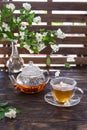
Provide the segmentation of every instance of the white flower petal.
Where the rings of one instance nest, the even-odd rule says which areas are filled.
[[[5,117],[11,118],[15,118],[16,116],[16,111],[12,109],[10,109],[10,111],[5,113]]]
[[[34,53],[30,48],[28,45],[24,45],[24,49],[25,47],[31,54]]]
[[[31,10],[31,4],[27,3],[23,3],[23,7],[27,10]]]
[[[33,21],[33,22],[37,24],[41,22],[41,18],[42,17],[38,16],[34,18]]]
[[[45,48],[46,47],[44,43],[42,43],[40,44],[38,50],[39,48],[39,52]]]
[[[3,33],[3,38],[7,38],[7,34]]]
[[[10,28],[7,23],[4,22],[3,21],[2,26],[4,29],[4,31],[9,31],[10,33]]]
[[[55,77],[59,76],[60,74],[60,70],[57,70],[55,73]]]
[[[18,24],[21,20],[18,16],[17,19]]]
[[[20,28],[22,30],[24,30],[28,27],[26,25],[22,25]]]
[[[43,35],[43,37],[47,35],[47,32],[44,32]]]
[[[15,5],[12,3],[8,3],[10,4],[6,4],[6,8],[11,9],[13,11],[15,9]]]
[[[67,62],[75,62],[75,58],[70,56],[71,57],[67,57]]]
[[[59,45],[57,45],[53,44],[55,45],[51,44],[51,47],[54,52],[57,52],[59,49]]]
[[[24,40],[25,36],[25,32],[20,32],[20,39],[23,40]]]
[[[37,32],[36,34],[36,38],[38,42],[41,42],[43,37],[43,35]]]
[[[57,38],[64,39],[66,36],[65,35],[60,28],[59,28],[56,33],[57,37]]]
[[[20,35],[18,33],[14,33],[14,36],[17,37]]]

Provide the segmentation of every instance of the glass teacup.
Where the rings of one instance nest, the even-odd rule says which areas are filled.
[[[52,87],[52,91],[54,99],[57,101],[59,102],[57,103],[63,104],[71,99],[72,96],[74,95],[76,87],[77,82],[73,79],[71,78],[63,77],[59,77],[57,78],[51,79],[50,83]]]

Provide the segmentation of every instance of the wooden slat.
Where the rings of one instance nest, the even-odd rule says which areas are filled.
[[[87,17],[84,13],[84,15],[79,14],[75,15],[77,14],[44,14],[40,15],[42,19],[42,22],[49,22],[47,21],[52,22],[68,22],[66,21],[71,22],[86,22],[87,21]],[[48,20],[47,18],[48,16]]]
[[[61,44],[87,44],[87,37],[66,37],[66,38],[62,40],[60,39],[58,39],[58,42]]]
[[[81,54],[86,55],[87,55],[87,47],[62,47],[64,48],[60,47],[58,52],[54,53],[55,54],[64,54],[62,55],[72,54],[83,55]],[[6,54],[10,55],[11,53],[12,48],[11,47],[7,48],[9,47],[2,47],[4,48],[0,48],[0,54],[6,55]],[[50,54],[51,52],[51,48],[49,47],[47,48],[46,48],[40,52],[41,53],[37,55],[44,54]],[[29,51],[24,48],[18,48],[19,52],[19,54],[25,54],[25,55],[29,54]]]
[[[59,44],[87,44],[87,37],[85,36],[86,37],[80,36],[74,36],[76,37],[72,36],[73,37],[70,36],[68,37],[67,37],[64,39],[56,39]],[[8,43],[7,45],[9,45]],[[1,44],[2,44],[2,43],[1,42]]]
[[[68,54],[72,54],[83,55],[81,54],[86,55],[87,55],[87,47],[82,47],[84,48],[80,47],[75,48],[77,47],[62,47],[64,48],[60,47],[58,52],[54,53],[57,54],[65,54],[63,55]],[[50,54],[51,50],[50,46],[49,48],[47,48],[40,52],[40,54]],[[29,53],[26,49],[22,48],[24,49],[20,49],[19,47],[19,53],[21,54],[25,54],[26,53],[26,54]],[[24,52],[25,52],[25,53],[24,53]]]
[[[41,58],[35,57],[36,58],[32,57],[28,57],[30,58],[23,58],[25,63],[27,63],[32,60],[35,64],[46,64],[46,57]],[[63,64],[67,62],[67,58],[65,57],[57,57],[57,56],[54,58],[55,57],[51,58],[51,64],[59,64]],[[75,57],[75,62],[69,62],[72,64],[86,64],[87,66],[87,57],[77,57],[76,59]],[[6,64],[6,61],[9,59],[7,58],[2,58],[4,59],[0,58],[0,64]],[[55,65],[55,66],[56,66],[57,65]]]
[[[82,2],[84,3],[80,2],[28,2],[32,5],[32,9],[37,10],[49,10],[47,11],[56,10],[73,10],[80,11],[78,10],[86,11],[87,9],[87,2]],[[17,9],[21,8],[22,7],[22,3],[24,3],[24,1],[20,2],[22,1],[18,2],[11,2],[14,3],[16,5]],[[0,4],[0,8],[2,8],[3,4],[9,3],[7,2],[2,2],[1,0]]]
[[[86,35],[87,31],[87,26],[85,25],[80,25],[82,26],[78,25],[74,26],[75,25],[47,25],[49,26],[45,25],[37,25],[35,26],[34,24],[33,26],[28,28],[31,32],[31,30],[38,31],[39,29],[52,30],[56,30],[60,28],[66,33],[68,33],[75,34],[73,33],[82,34],[83,33],[84,34],[85,33]]]
[[[73,26],[69,25],[49,25],[51,26],[47,25],[49,26],[45,25],[37,25],[35,26],[27,28],[31,31],[32,30],[37,31],[42,28],[42,29],[49,30],[58,30],[56,29],[60,28],[64,31],[62,32],[73,34],[87,34],[87,26],[85,25],[86,26],[80,25],[82,26],[76,25],[77,26],[71,25]]]
[[[25,58],[27,59],[24,58],[25,63],[27,63],[31,60],[35,61],[34,62],[34,63],[39,64],[46,64],[46,58],[39,58],[41,59],[37,58]],[[51,58],[51,64],[59,64],[63,64],[67,62],[67,58],[61,58],[57,57],[55,58]],[[78,57],[78,59],[77,57],[75,62],[70,62],[71,64],[78,64],[78,65],[82,64],[86,64],[87,66],[87,57],[81,58],[82,57]],[[55,65],[55,66],[56,66],[57,65]],[[68,63],[69,63],[69,62],[68,62]]]
[[[50,13],[44,14],[39,13],[35,15],[38,16],[38,15],[42,17],[41,18],[42,22],[68,22],[66,21],[71,22],[81,22],[79,23],[83,22],[86,22],[87,20],[87,16],[84,14],[50,14],[52,13],[48,14]],[[15,14],[16,17],[20,16],[18,15],[20,14]]]
[[[83,55],[87,55],[87,47],[82,47],[84,48],[80,47],[75,48],[77,47],[62,47],[64,48],[60,47],[58,52],[54,53],[55,54],[60,54],[65,55],[72,54]],[[46,48],[45,49],[41,51],[39,55],[42,54],[50,54],[52,50],[51,49],[50,47]],[[19,52],[20,54],[25,54],[26,53],[26,55],[29,53],[26,49],[22,48],[24,49],[20,49],[19,47]],[[25,53],[24,53],[24,52],[25,52]]]
[[[82,37],[78,36],[80,37],[67,37],[63,39],[56,39],[59,44],[69,44],[67,45],[72,44],[79,44],[77,45],[82,44],[86,45],[87,43],[87,37]]]
[[[86,26],[80,25],[82,26],[75,25],[77,26],[69,25],[35,25],[37,26],[33,26],[28,28],[30,32],[31,31],[39,31],[39,29],[52,30],[56,30],[60,28],[61,28],[64,33],[69,34],[87,34],[87,26],[85,25]],[[11,44],[11,43],[7,41],[3,42],[4,41],[0,42],[1,45],[2,43],[5,44]],[[17,31],[17,30],[16,29],[16,31]]]

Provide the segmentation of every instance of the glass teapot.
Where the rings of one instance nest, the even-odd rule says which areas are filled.
[[[49,80],[49,74],[47,70],[45,71],[41,71],[39,67],[34,65],[32,61],[30,61],[28,65],[29,66],[24,67],[21,73],[20,72],[15,80],[15,77],[12,75],[9,76],[13,84],[16,89],[21,91],[22,92],[30,94],[37,93],[43,90]]]

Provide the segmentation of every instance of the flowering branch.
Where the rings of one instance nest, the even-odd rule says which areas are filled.
[[[8,106],[7,108],[8,102],[0,102],[0,120],[5,118],[6,117],[10,118],[11,119],[16,117],[16,114],[22,112],[20,110],[15,108],[16,107]]]
[[[0,36],[2,39],[3,40],[11,41],[15,41],[20,43],[20,47],[24,47],[28,49],[30,52],[31,53],[38,53],[44,48],[49,45],[50,45],[52,49],[54,52],[58,51],[58,44],[56,40],[54,39],[58,38],[62,39],[65,38],[65,34],[59,29],[55,31],[47,30],[46,32],[44,29],[40,29],[38,32],[32,31],[29,30],[29,26],[32,26],[33,23],[37,24],[41,22],[41,17],[39,16],[35,17],[35,13],[31,11],[31,5],[28,3],[23,3],[22,7],[23,8],[19,9],[19,15],[17,18],[15,15],[15,5],[11,3],[4,5],[2,10],[0,12]],[[17,33],[16,31],[17,29]]]
[[[33,12],[31,12],[31,5],[27,3],[23,3],[23,7],[19,10],[19,15],[17,18],[15,15],[15,5],[11,3],[4,5],[2,10],[0,10],[0,38],[1,36],[2,40],[11,41],[19,41],[21,42],[25,40],[26,42],[26,37],[27,31],[28,33],[27,27],[32,25],[33,21],[34,22],[38,24],[41,20],[42,19],[38,16],[39,17],[35,17],[35,13]],[[17,30],[17,33],[14,32]]]
[[[38,32],[32,31],[29,30],[29,27],[32,26],[33,23],[38,24],[41,22],[41,17],[39,16],[35,17],[35,13],[31,11],[31,4],[27,3],[23,3],[22,7],[19,10],[19,16],[16,16],[15,13],[16,8],[14,4],[13,3],[9,3],[9,4],[4,5],[2,10],[0,10],[0,37],[2,40],[14,42],[19,43],[21,48],[25,47],[31,53],[38,53],[46,47],[49,46],[52,48],[52,52],[57,52],[59,49],[58,42],[57,44],[56,38],[64,39],[65,37],[65,35],[60,28],[56,30],[52,31],[53,30],[48,30],[46,31],[43,29],[38,30]],[[51,61],[48,57],[47,62],[48,66],[49,65]]]

